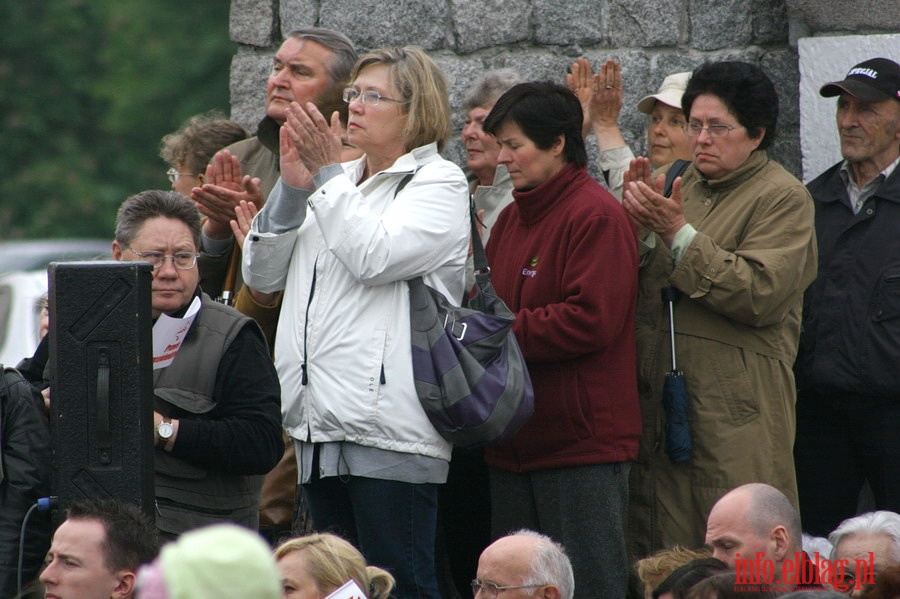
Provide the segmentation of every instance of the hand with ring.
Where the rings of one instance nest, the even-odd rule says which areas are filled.
[[[595,93],[591,103],[591,112],[592,124],[608,127],[615,126],[622,106],[622,83],[620,67],[617,61],[610,59],[602,64],[598,73],[593,76]]]
[[[592,128],[596,137],[598,148],[602,151],[625,146],[626,144],[617,123],[618,116],[622,106],[622,94],[621,75],[618,62],[611,59],[602,64],[598,73],[593,75],[590,63],[586,58],[580,58],[572,64],[566,79],[567,85],[579,99],[584,113],[583,133],[585,138]]]

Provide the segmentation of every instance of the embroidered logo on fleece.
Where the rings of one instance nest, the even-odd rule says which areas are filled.
[[[538,265],[539,259],[537,256],[530,258],[529,267],[523,268],[522,272],[522,276],[535,277],[537,273],[536,269]]]

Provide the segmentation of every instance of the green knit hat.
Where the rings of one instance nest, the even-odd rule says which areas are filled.
[[[185,533],[178,540],[163,547],[159,558],[170,599],[281,599],[281,578],[269,548],[256,533],[232,524],[221,524],[206,527]]]

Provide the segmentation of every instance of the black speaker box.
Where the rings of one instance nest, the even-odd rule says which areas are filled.
[[[50,352],[51,406],[50,412],[54,462],[53,488],[63,509],[76,499],[87,497],[111,497],[138,505],[149,517],[154,518],[153,465],[151,267],[142,261],[55,262],[49,266]]]

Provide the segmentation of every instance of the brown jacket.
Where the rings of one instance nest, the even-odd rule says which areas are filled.
[[[260,179],[260,189],[263,199],[267,199],[269,194],[280,176],[280,168],[278,148],[278,123],[266,116],[259,124],[256,136],[232,144],[225,148],[240,160],[242,173]],[[214,255],[203,252],[200,258],[200,284],[203,290],[213,298],[220,298],[231,256],[234,248],[221,255]],[[234,291],[236,294],[243,285],[239,262],[238,265]],[[266,335],[271,349],[272,340]],[[275,312],[277,320],[277,308]]]
[[[803,291],[815,277],[817,259],[812,201],[803,184],[757,149],[740,168],[717,180],[708,180],[690,166],[682,180],[685,217],[698,232],[675,268],[670,250],[660,241],[645,259],[640,278],[637,320],[638,369],[644,430],[638,462],[633,466],[629,530],[634,557],[643,557],[660,548],[678,543],[695,547],[703,544],[706,518],[713,503],[727,491],[745,482],[771,483],[796,501],[796,483],[792,455],[795,418],[795,392],[792,365],[797,352]],[[693,452],[690,462],[674,465],[664,453],[664,418],[660,404],[665,373],[671,368],[668,314],[660,298],[660,289],[670,283],[683,292],[675,310],[677,365],[685,374],[690,400]]]

